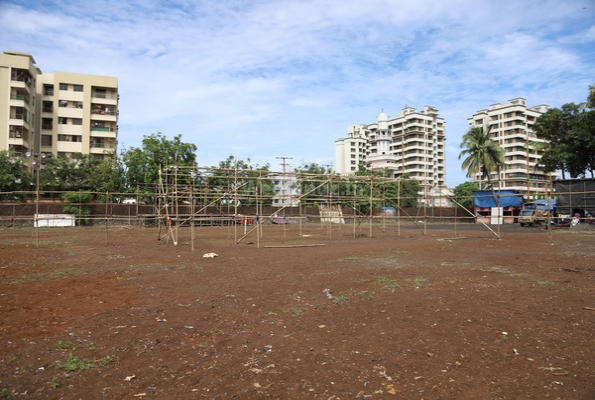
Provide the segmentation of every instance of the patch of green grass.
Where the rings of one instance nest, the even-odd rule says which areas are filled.
[[[508,270],[497,267],[492,267],[487,269],[486,268],[485,272],[494,273],[510,274]]]
[[[556,284],[555,282],[547,281],[538,281],[536,286],[543,287],[555,286]]]
[[[92,368],[93,364],[89,361],[81,358],[76,357],[70,352],[68,359],[63,363],[58,364],[58,368],[63,369],[70,372],[77,371],[83,371]]]
[[[386,277],[382,276],[380,276],[375,279],[378,284],[382,285],[385,289],[394,290],[400,287],[396,280],[390,279]]]
[[[294,315],[298,316],[304,313],[304,310],[300,308],[296,307],[293,307],[289,309],[289,312],[293,314]]]
[[[16,355],[12,355],[8,358],[8,362],[11,363],[16,362],[16,361],[18,357]]]
[[[559,256],[566,257],[571,257],[572,255],[573,254],[569,251],[566,251],[558,253]]]
[[[0,391],[0,398],[5,399],[7,400],[12,398],[12,397],[9,391],[5,388],[1,388]]]
[[[70,349],[71,347],[71,343],[68,341],[59,341],[57,347],[59,348],[57,349],[62,349],[62,350],[66,349]]]
[[[333,298],[333,300],[332,300],[334,304],[341,304],[347,302],[347,301],[349,297],[345,294],[341,293]]]
[[[99,360],[98,364],[102,367],[106,366],[112,362],[113,361],[111,357],[108,355]]]
[[[100,346],[95,343],[92,342],[88,344],[87,347],[88,350],[93,351],[97,350],[99,347]]]
[[[345,257],[337,259],[338,262],[352,261],[356,261],[360,259],[359,257],[355,256],[347,256],[349,257]]]
[[[49,384],[51,388],[59,388],[61,385],[58,380],[58,378],[57,376],[53,376],[51,382]]]
[[[407,281],[413,282],[415,286],[419,288],[424,287],[425,282],[429,279],[421,277],[417,277],[416,278]]]
[[[455,284],[456,282],[456,280],[455,279],[451,279],[447,282],[449,282],[449,284]]]

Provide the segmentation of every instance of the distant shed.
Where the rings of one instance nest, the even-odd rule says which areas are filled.
[[[573,215],[577,213],[584,217],[588,212],[595,216],[595,179],[570,179],[568,180],[555,180],[554,185],[556,196],[556,205],[558,213],[562,215]]]
[[[490,191],[474,191],[473,193],[474,209],[478,222],[488,223],[492,222],[492,209],[498,207],[498,204],[502,209],[502,223],[514,223],[519,213],[523,206],[523,196],[518,190],[498,190]]]

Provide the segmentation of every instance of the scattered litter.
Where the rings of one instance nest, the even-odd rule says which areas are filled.
[[[158,322],[166,322],[168,321],[164,318],[157,318],[159,317],[155,318],[155,321]]]
[[[145,392],[136,394],[132,395],[135,397],[143,397],[147,395]]]
[[[519,355],[520,354],[515,347],[514,349],[513,347],[513,350],[515,354],[515,355]]]
[[[254,382],[254,387],[259,388],[263,387],[257,382],[255,384]]]
[[[323,290],[323,293],[328,297],[326,298],[332,299],[333,297],[331,293],[330,289],[327,288]]]
[[[326,325],[322,324],[324,325],[320,325],[317,327],[321,328],[321,329],[326,327]]]
[[[395,395],[397,393],[397,389],[395,388],[393,384],[390,384],[386,386],[386,390],[388,394]]]
[[[191,326],[183,326],[188,329],[192,329],[195,327]]]
[[[137,377],[133,374],[134,375],[128,376],[124,379],[126,381],[130,381],[135,378]]]
[[[218,257],[218,254],[214,253],[205,253],[203,256],[203,258],[213,258]]]

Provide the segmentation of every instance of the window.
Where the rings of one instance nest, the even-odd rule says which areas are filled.
[[[51,118],[42,118],[42,129],[44,129],[51,130],[53,127],[53,119]]]
[[[81,118],[72,118],[72,124],[75,125],[82,125],[82,121],[83,122]]]
[[[52,85],[44,85],[44,95],[51,96],[55,95],[54,94],[54,86]]]
[[[107,90],[103,88],[97,88],[95,91],[95,97],[102,98],[106,98],[107,96]]]
[[[73,85],[73,87],[74,91],[79,92],[83,92],[83,85]]]
[[[41,135],[41,145],[44,146],[52,146],[52,136],[50,135]]]
[[[53,112],[53,102],[49,101],[43,101],[42,111],[45,112]]]
[[[68,84],[62,83],[60,83],[59,88],[60,86],[60,90],[68,90]]]
[[[58,117],[58,124],[67,124],[67,118],[63,117]]]
[[[68,102],[65,100],[59,100],[59,107],[66,107],[68,106]]]
[[[82,109],[83,107],[83,103],[80,101],[74,101],[73,104],[74,107],[77,108]]]

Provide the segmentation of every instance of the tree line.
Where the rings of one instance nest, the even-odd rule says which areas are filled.
[[[81,199],[81,192],[86,192],[85,201],[104,201],[109,194],[138,196],[150,203],[159,190],[160,170],[174,166],[181,171],[184,166],[186,173],[177,176],[175,185],[206,189],[212,192],[214,197],[231,201],[233,197],[241,198],[242,205],[254,205],[259,197],[270,205],[275,192],[274,179],[281,179],[271,170],[269,164],[262,166],[230,156],[215,166],[211,166],[208,174],[202,173],[196,167],[196,145],[184,142],[180,134],[169,139],[160,132],[144,136],[141,147],[123,148],[119,154],[109,155],[102,159],[96,159],[91,155],[76,153],[68,157],[48,157],[42,160],[43,165],[32,173],[27,172],[25,167],[32,159],[6,151],[0,152],[0,200],[15,200],[24,199],[24,193],[36,191],[38,178],[40,192],[61,193],[64,200]],[[303,206],[312,206],[330,202],[353,206],[356,198],[355,207],[362,213],[368,212],[369,208],[387,205],[416,206],[418,201],[419,182],[405,177],[398,182],[382,179],[390,176],[390,170],[371,170],[368,165],[361,164],[359,170],[353,177],[342,177],[317,164],[304,162],[292,172],[296,179],[291,183],[293,192],[297,193]],[[162,180],[173,179],[171,175],[161,176]],[[374,176],[371,182],[362,178]],[[168,186],[173,182],[162,182]]]

